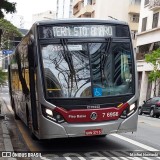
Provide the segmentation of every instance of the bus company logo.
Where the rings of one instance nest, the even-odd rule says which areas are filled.
[[[92,112],[90,116],[90,117],[92,120],[96,120],[97,118],[97,113],[96,112]]]

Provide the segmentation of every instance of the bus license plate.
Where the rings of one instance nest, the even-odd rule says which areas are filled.
[[[85,135],[88,136],[97,135],[101,135],[102,134],[102,130],[100,129],[94,129],[92,130],[85,130]]]

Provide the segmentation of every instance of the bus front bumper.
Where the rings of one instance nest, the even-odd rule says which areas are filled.
[[[138,111],[137,111],[129,117],[125,119],[123,119],[119,118],[118,120],[102,122],[89,123],[85,123],[67,124],[69,123],[58,124],[47,119],[41,115],[40,120],[40,122],[39,135],[36,136],[40,139],[65,138],[66,137],[75,137],[88,136],[87,134],[86,136],[86,131],[101,131],[100,135],[105,135],[109,134],[116,133],[133,132],[137,130]]]

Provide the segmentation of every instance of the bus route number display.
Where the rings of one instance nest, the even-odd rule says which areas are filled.
[[[40,31],[40,38],[46,38],[63,37],[112,37],[114,35],[114,31],[113,26],[101,25],[85,25],[81,26],[75,25],[71,25],[73,26],[54,26],[50,27],[46,26],[42,27]]]

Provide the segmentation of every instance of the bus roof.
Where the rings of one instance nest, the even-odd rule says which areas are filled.
[[[91,18],[70,18],[68,19],[58,19],[48,20],[38,21],[33,24],[36,25],[45,25],[62,24],[73,23],[77,24],[75,23],[98,23],[103,24],[107,23],[114,24],[129,25],[127,23],[122,21],[116,20],[106,20]]]

